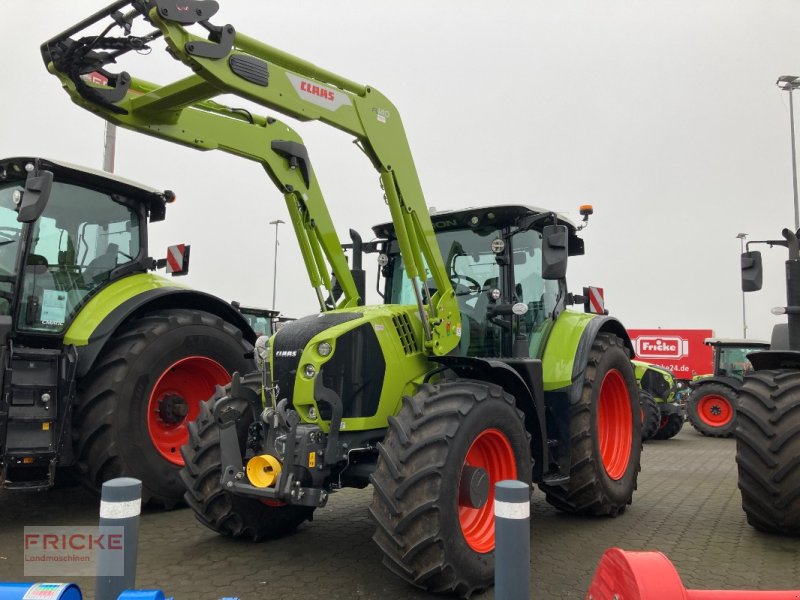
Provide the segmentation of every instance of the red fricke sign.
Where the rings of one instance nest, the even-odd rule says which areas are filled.
[[[713,371],[713,350],[704,344],[704,340],[713,336],[713,330],[699,329],[628,329],[636,355],[636,359],[651,363],[671,370],[678,379],[691,379],[694,375],[707,374]]]

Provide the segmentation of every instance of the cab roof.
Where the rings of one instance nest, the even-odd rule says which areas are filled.
[[[510,224],[514,224],[524,217],[534,216],[554,212],[544,208],[532,206],[510,204],[437,211],[432,207],[430,215],[435,231],[439,231],[487,227],[503,227]],[[577,237],[578,228],[571,220],[556,213],[556,220],[558,224],[567,226],[568,230],[570,256],[584,254],[583,240]],[[384,223],[373,227],[374,234],[380,238],[389,239],[395,238],[393,223]],[[541,221],[542,226],[552,221]]]
[[[706,338],[703,343],[710,346],[750,347],[762,347],[767,348],[771,345],[769,342],[761,340],[749,339],[723,338]]]
[[[15,157],[0,159],[0,182],[20,180],[24,181],[27,176],[26,165],[32,164],[38,169],[51,170],[57,180],[67,181],[80,185],[117,193],[133,200],[137,200],[150,204],[156,199],[163,203],[164,191],[157,190],[111,173],[48,158],[26,156],[28,157]]]

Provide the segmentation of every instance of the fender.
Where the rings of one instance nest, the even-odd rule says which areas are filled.
[[[754,370],[758,371],[770,369],[791,369],[795,370],[800,369],[800,352],[788,350],[768,350],[749,354],[748,357]]]
[[[576,402],[580,397],[583,381],[583,376],[591,348],[599,332],[608,332],[620,337],[631,358],[634,356],[634,349],[629,336],[623,325],[614,317],[569,311],[564,311],[559,316],[548,337],[543,357],[543,379],[545,392],[569,389],[570,404]]]
[[[459,377],[474,379],[494,383],[500,386],[515,398],[517,408],[525,414],[526,428],[531,436],[531,449],[533,461],[533,481],[541,481],[547,466],[547,446],[548,436],[545,426],[544,393],[542,386],[542,362],[537,359],[491,359],[457,356],[439,356],[433,360],[456,372]]]
[[[64,345],[73,345],[78,347],[79,358],[76,376],[80,378],[86,375],[105,345],[122,324],[131,319],[152,311],[174,308],[189,308],[202,310],[216,315],[240,329],[247,342],[254,343],[256,336],[246,320],[234,307],[217,297],[207,293],[197,291],[150,273],[139,273],[116,281],[102,290],[91,299],[77,315],[65,334]]]

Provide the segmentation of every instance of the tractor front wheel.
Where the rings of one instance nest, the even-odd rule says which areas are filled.
[[[78,403],[73,419],[77,440],[78,468],[84,483],[97,492],[105,481],[122,476],[136,477],[142,481],[143,502],[153,502],[170,509],[180,501],[184,492],[178,473],[183,463],[179,450],[188,438],[187,423],[198,415],[201,403],[213,394],[216,386],[228,383],[232,372],[253,370],[252,362],[244,357],[251,348],[243,339],[241,331],[217,316],[197,310],[175,309],[152,313],[132,321],[120,329],[79,384]]]
[[[692,392],[687,401],[687,412],[689,420],[694,428],[703,435],[714,437],[726,437],[731,436],[735,427],[736,415],[736,391],[725,385],[718,383],[702,383]]]
[[[644,390],[639,390],[639,397],[640,409],[642,417],[641,437],[642,441],[652,438],[658,430],[660,425],[661,417],[657,402],[652,394]]]
[[[286,505],[233,494],[222,487],[221,482],[222,469],[220,447],[220,431],[213,415],[215,410],[219,413],[228,408],[236,409],[241,416],[236,423],[240,452],[244,453],[249,429],[255,418],[252,404],[260,402],[260,373],[253,373],[242,380],[243,393],[248,394],[251,398],[229,397],[230,388],[219,388],[210,400],[201,404],[198,418],[188,425],[189,441],[181,450],[185,465],[180,474],[186,490],[185,499],[200,523],[223,536],[244,539],[255,542],[283,536],[293,532],[303,522],[312,518],[314,509],[310,507]]]
[[[616,516],[622,513],[631,502],[640,469],[641,444],[641,418],[638,389],[632,366],[621,339],[613,334],[599,333],[593,343],[584,377],[582,394],[578,401],[570,406],[571,466],[569,482],[562,485],[540,485],[549,503],[560,510],[573,513]]]
[[[530,438],[525,427],[522,414],[515,406],[514,398],[495,385],[464,380],[421,386],[416,396],[404,398],[400,412],[389,420],[389,429],[383,442],[379,444],[379,461],[371,480],[375,489],[369,513],[376,524],[374,540],[383,552],[383,564],[407,581],[433,592],[458,594],[465,597],[492,585],[494,569],[494,484],[502,480],[518,480],[531,484]]]
[[[684,423],[683,415],[679,414],[662,415],[659,428],[652,437],[652,439],[659,440],[664,440],[672,438],[680,432]]]
[[[748,374],[740,391],[737,404],[738,416],[735,432],[736,442],[736,459],[738,467],[738,483],[748,523],[759,531],[787,535],[800,535],[800,438],[800,373],[796,370],[765,370]]]

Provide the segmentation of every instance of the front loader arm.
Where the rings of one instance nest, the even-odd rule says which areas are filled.
[[[325,311],[324,290],[332,293],[333,285],[327,273],[332,270],[344,294],[340,307],[356,306],[358,293],[300,136],[283,122],[219,104],[211,99],[221,94],[232,94],[301,121],[318,120],[354,136],[379,173],[408,275],[414,285],[428,351],[441,356],[456,347],[460,332],[460,313],[436,240],[401,119],[391,102],[373,88],[349,80],[240,33],[230,25],[216,26],[209,23],[218,6],[213,0],[129,0],[117,2],[42,45],[45,62],[75,103],[120,126],[202,150],[219,149],[260,163],[284,195],[312,284]],[[163,37],[172,56],[189,67],[193,75],[160,86],[122,73],[108,73],[104,67],[129,50],[141,51],[158,38]],[[100,36],[73,38],[74,33],[109,17],[113,22]],[[156,28],[139,37],[131,34],[133,24],[139,16]],[[86,84],[85,75],[98,71],[107,81],[106,85]],[[211,33],[206,37],[196,36],[186,28],[197,23]],[[427,266],[437,287],[432,297],[425,283]],[[108,38],[108,31],[120,27],[125,35],[120,38]],[[119,11],[125,7],[133,9],[124,15]]]

